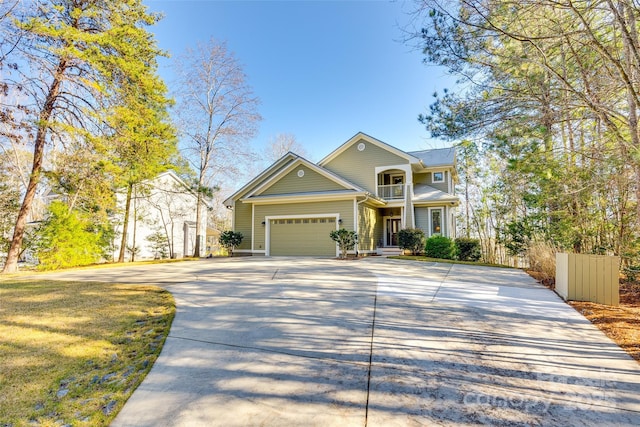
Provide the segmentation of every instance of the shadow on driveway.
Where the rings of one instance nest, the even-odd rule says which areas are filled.
[[[115,420],[112,426],[277,426],[298,425],[313,426],[468,425],[472,424],[565,426],[570,425],[640,425],[640,366],[571,307],[519,270],[391,260],[376,258],[354,261],[301,258],[260,258],[255,257],[150,266],[133,269],[94,270],[99,278],[89,272],[72,272],[75,279],[123,281],[161,284],[173,293],[179,310],[163,350],[151,371]]]

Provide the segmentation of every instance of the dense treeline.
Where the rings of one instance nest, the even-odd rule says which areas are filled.
[[[44,236],[61,233],[59,229],[52,230],[28,228],[27,223],[32,219],[45,218],[44,190],[60,196],[65,203],[56,205],[50,217],[66,219],[62,221],[45,221],[41,227],[72,223],[99,239],[113,231],[108,218],[114,207],[114,189],[139,182],[170,166],[176,151],[175,131],[168,118],[167,108],[170,104],[164,82],[158,77],[156,59],[161,53],[147,28],[158,20],[158,16],[148,13],[140,0],[109,1],[105,0],[60,0],[25,2],[14,0],[0,4],[0,174],[2,178],[2,213],[3,248],[8,248],[4,272],[16,271],[19,257],[34,231]],[[92,245],[81,245],[85,250]]]
[[[210,40],[176,60],[181,85],[173,90],[174,102],[165,83],[159,76],[157,58],[169,54],[160,50],[150,29],[161,17],[149,12],[140,0],[9,0],[0,2],[0,266],[6,257],[3,272],[16,272],[18,261],[27,250],[48,268],[76,265],[111,259],[118,246],[117,261],[124,262],[128,251],[132,261],[137,251],[135,199],[147,197],[149,191],[140,191],[143,183],[170,169],[179,173],[193,194],[197,194],[197,202],[191,207],[196,213],[196,242],[193,256],[201,256],[205,232],[199,218],[219,214],[202,209],[224,180],[219,177],[228,172],[236,181],[238,160],[250,156],[250,150],[244,143],[254,135],[260,117],[257,111],[258,99],[253,94],[239,63],[222,41]],[[148,242],[162,252],[172,253],[172,234],[166,230]],[[177,211],[167,206],[165,214],[179,216]]]
[[[434,136],[459,140],[459,163],[466,200],[460,222],[465,234],[483,239],[484,255],[490,261],[502,261],[500,249],[506,247],[511,254],[522,255],[541,243],[565,250],[622,255],[626,263],[638,263],[640,222],[640,136],[638,125],[638,111],[640,107],[640,68],[639,7],[631,0],[569,1],[521,0],[517,1],[427,0],[419,2],[418,12],[423,28],[415,36],[424,52],[426,62],[447,67],[459,80],[461,90],[437,95],[429,111],[419,117]]]

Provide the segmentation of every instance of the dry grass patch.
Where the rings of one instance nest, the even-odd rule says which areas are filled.
[[[33,425],[48,425],[101,426],[108,425],[147,373],[156,359],[167,335],[175,312],[175,302],[169,293],[155,286],[68,282],[45,280],[29,281],[9,280],[0,281],[0,425],[18,426]]]

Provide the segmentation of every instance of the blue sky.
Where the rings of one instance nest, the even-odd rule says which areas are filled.
[[[155,34],[161,48],[177,56],[188,46],[213,38],[225,42],[242,64],[255,93],[261,100],[260,112],[263,117],[258,134],[251,143],[257,151],[278,133],[292,133],[308,152],[310,160],[318,161],[356,133],[361,131],[406,151],[443,147],[451,144],[431,139],[423,126],[417,121],[417,115],[428,108],[434,91],[453,87],[454,80],[440,69],[422,64],[422,53],[399,41],[404,37],[402,29],[410,19],[407,13],[412,5],[400,2],[372,1],[210,1],[144,0],[153,12],[164,12],[165,18],[150,30]],[[162,60],[160,73],[170,82],[169,60]]]

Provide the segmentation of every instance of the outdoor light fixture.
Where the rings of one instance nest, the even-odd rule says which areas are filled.
[[[261,224],[264,226],[266,224],[265,220],[264,222],[263,220]]]

